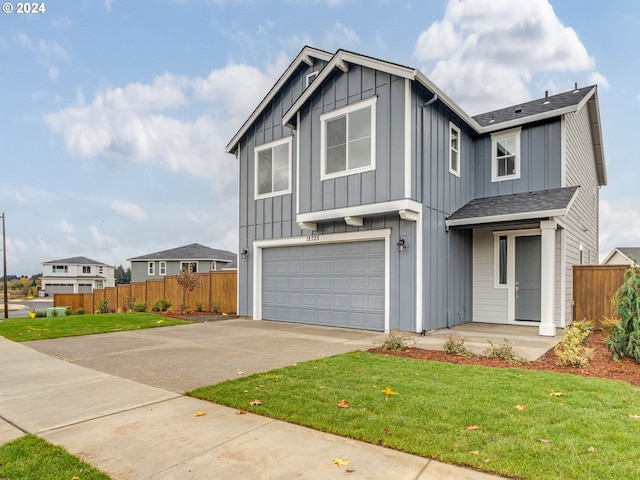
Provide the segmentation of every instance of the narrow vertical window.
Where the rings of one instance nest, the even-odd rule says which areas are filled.
[[[460,173],[460,129],[454,125],[455,124],[450,123],[450,147],[449,154],[450,152],[449,165],[449,172],[459,177]]]
[[[520,138],[521,128],[510,130],[506,132],[500,132],[492,135],[492,180],[493,182],[520,178]]]
[[[155,270],[154,266],[155,266],[154,262],[148,262],[148,275],[151,276],[155,275]]]
[[[507,236],[499,236],[499,262],[498,266],[499,284],[502,285],[507,285]]]
[[[166,262],[160,262],[159,265],[159,274],[162,275],[166,275]]]
[[[291,192],[290,172],[291,164],[291,141],[292,137],[287,137],[255,148],[255,152],[256,198],[262,198],[270,196],[279,195]]]

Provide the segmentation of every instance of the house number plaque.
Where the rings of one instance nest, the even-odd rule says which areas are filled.
[[[320,240],[320,235],[308,235],[306,238],[307,242],[316,242]]]

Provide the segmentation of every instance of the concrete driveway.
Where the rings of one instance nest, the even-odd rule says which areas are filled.
[[[28,342],[22,344],[35,350],[74,364],[177,393],[254,373],[266,371],[300,362],[360,349],[365,350],[384,343],[385,334],[377,332],[244,319],[231,319],[219,321],[150,329]]]

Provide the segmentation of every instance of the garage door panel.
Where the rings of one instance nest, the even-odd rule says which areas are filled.
[[[380,331],[384,329],[385,252],[384,241],[373,241],[266,248],[263,252],[263,318],[267,319],[368,329]]]

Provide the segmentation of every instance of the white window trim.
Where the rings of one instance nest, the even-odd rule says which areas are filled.
[[[521,149],[520,147],[521,127],[495,133],[491,135],[491,168],[492,182],[496,182],[519,179],[521,175]],[[496,143],[498,139],[509,136],[514,135],[516,136],[515,158],[515,163],[514,174],[510,175],[498,176],[496,152]]]
[[[155,262],[148,262],[147,270],[147,274],[150,276],[154,276],[155,274]]]
[[[159,263],[159,275],[164,276],[166,275],[166,262],[162,261],[160,262]]]
[[[375,170],[376,166],[376,113],[377,95],[369,98],[320,115],[321,127],[321,143],[320,147],[321,159],[321,181],[369,171]],[[344,171],[326,174],[326,122],[336,118],[368,107],[371,107],[371,161],[370,165],[353,169],[348,169]]]
[[[254,186],[255,198],[256,200],[289,194],[291,193],[292,175],[292,136],[288,136],[283,138],[254,147]],[[259,176],[258,173],[258,153],[261,151],[273,148],[284,144],[288,144],[288,185],[287,189],[263,194],[258,193]]]
[[[457,177],[461,177],[461,159],[462,161],[461,152],[461,129],[451,122],[449,124],[449,172]],[[451,133],[452,129],[456,131],[458,136],[458,147],[456,151],[458,156],[457,169],[452,168],[452,151],[455,151],[451,145]]]
[[[180,270],[181,272],[185,270],[184,266],[186,265],[186,270],[187,270],[191,273],[198,273],[198,262],[196,261],[181,261],[180,266]],[[191,264],[195,264],[195,271],[191,272],[190,266]]]

